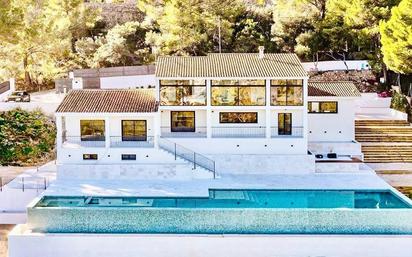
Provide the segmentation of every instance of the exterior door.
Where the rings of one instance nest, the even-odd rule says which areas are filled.
[[[292,114],[290,113],[279,113],[278,116],[278,135],[292,135]]]
[[[195,112],[193,111],[172,111],[171,114],[171,132],[195,132]]]
[[[147,125],[146,120],[122,120],[122,141],[146,141],[147,139]]]

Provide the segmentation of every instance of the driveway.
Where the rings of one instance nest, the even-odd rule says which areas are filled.
[[[46,114],[50,116],[54,116],[54,113],[58,106],[64,98],[65,94],[61,93],[57,94],[54,90],[46,90],[48,91],[35,92],[30,94],[31,96],[31,102],[27,103],[4,102],[0,102],[0,110],[10,110],[19,107],[23,109],[28,110],[40,109]]]

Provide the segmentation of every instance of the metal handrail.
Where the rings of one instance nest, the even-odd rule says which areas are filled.
[[[4,191],[4,188],[7,184],[7,187],[14,189],[21,189],[23,192],[28,189],[41,190],[46,190],[48,187],[50,183],[50,178],[46,176],[42,176],[36,177],[32,176],[26,177],[23,176],[19,177],[20,176],[14,177],[12,176],[8,177],[3,176],[1,177],[0,178],[0,192]]]
[[[216,179],[216,170],[215,161],[199,153],[197,153],[192,150],[180,145],[176,143],[161,137],[158,137],[158,143],[159,147],[173,154],[176,161],[177,157],[179,157],[192,163],[193,165],[193,169],[195,169],[199,166],[213,173],[213,178]]]

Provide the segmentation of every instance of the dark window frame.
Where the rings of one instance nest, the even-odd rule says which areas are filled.
[[[105,141],[106,135],[106,124],[105,120],[91,119],[83,119],[81,120],[80,121],[80,140],[83,141]],[[98,136],[96,135],[83,135],[82,132],[82,127],[83,129],[82,122],[86,121],[88,122],[92,121],[96,121],[103,122],[103,135]]]
[[[121,154],[121,160],[128,161],[135,161],[137,158],[136,154]]]
[[[267,99],[266,98],[266,86],[264,85],[212,85],[211,88],[211,96],[210,94],[211,100],[210,98],[211,106],[253,106],[257,107],[261,106],[265,106],[266,104]],[[264,103],[259,105],[241,105],[240,102],[240,89],[242,88],[246,88],[248,87],[263,88],[264,90]],[[221,88],[230,87],[237,88],[236,104],[232,105],[219,105],[213,104],[212,97],[213,99],[213,88],[218,88],[221,87]]]
[[[292,135],[293,131],[293,117],[292,113],[288,112],[289,113],[285,113],[281,112],[283,113],[278,113],[278,135]],[[286,115],[290,116],[290,121],[289,125],[290,129],[291,130],[287,131],[286,126],[286,121],[285,117]],[[280,118],[281,115],[284,115],[283,122],[283,132],[281,133]]]
[[[339,110],[339,106],[338,101],[308,101],[308,112],[310,114],[338,114]],[[321,112],[320,109],[321,111],[320,105],[323,103],[335,103],[336,105],[336,112]],[[319,103],[319,112],[312,112],[309,108],[310,107],[312,103],[315,103],[313,102],[318,103]]]
[[[98,160],[98,154],[83,154],[83,160]]]
[[[162,87],[175,87],[176,89],[180,87],[182,88],[185,87],[191,87],[193,92],[193,87],[204,87],[205,93],[205,95],[204,104],[198,105],[193,105],[175,104],[177,105],[171,104],[162,104],[161,101],[162,103],[161,94],[160,97],[160,105],[163,106],[206,106],[207,104],[207,80],[204,80],[204,84],[185,85],[173,84],[162,84],[162,81],[164,80],[160,80],[159,83],[159,93],[161,93]],[[189,80],[180,80],[183,81],[191,81]]]
[[[123,141],[147,141],[147,120],[121,120],[121,130],[122,136],[121,134],[122,140]],[[127,136],[122,135],[124,134],[124,129],[123,125],[124,126],[123,122],[129,122],[132,121],[134,122],[139,121],[144,121],[145,123],[145,136],[143,140],[132,140],[134,139],[125,140],[123,139]]]
[[[219,112],[219,123],[222,124],[258,124],[258,112]],[[222,121],[222,114],[228,114],[228,113],[245,114],[256,114],[256,122],[228,122]]]
[[[170,126],[171,132],[195,132],[196,130],[196,112],[194,111],[171,111],[170,114]],[[173,113],[178,113],[180,112],[188,112],[193,113],[193,129],[189,130],[187,130],[183,131],[178,129],[179,130],[172,129],[174,128],[173,123]]]
[[[289,84],[284,85],[278,84],[274,84],[273,81],[280,81],[278,80],[270,80],[270,105],[273,106],[303,106],[304,104],[304,93],[303,84],[303,80],[299,79],[292,79],[301,81],[302,85],[287,85]],[[279,88],[277,87],[282,87],[286,88],[286,96],[285,105],[275,104],[272,102],[272,88]],[[287,95],[288,88],[293,88],[302,88],[302,99],[301,104],[294,104],[292,105],[288,104],[288,93]],[[284,80],[287,81],[291,81],[289,80]]]

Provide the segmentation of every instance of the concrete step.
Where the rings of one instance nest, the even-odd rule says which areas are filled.
[[[412,170],[375,170],[376,174],[389,175],[399,175],[408,174],[412,174]]]
[[[355,125],[374,125],[378,126],[389,125],[408,126],[409,126],[409,122],[405,120],[355,120]]]

